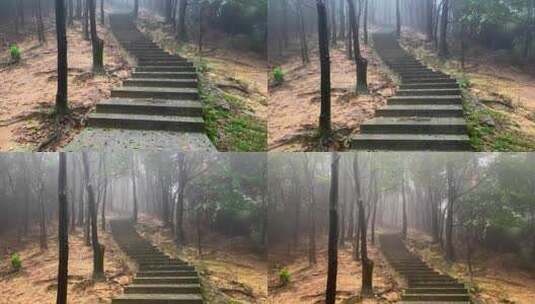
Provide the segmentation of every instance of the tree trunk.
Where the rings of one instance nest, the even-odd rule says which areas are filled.
[[[68,242],[68,214],[67,187],[67,179],[66,156],[64,152],[59,152],[58,195],[58,200],[59,204],[58,213],[58,230],[59,252],[59,259],[57,281],[58,286],[57,293],[56,304],[66,304],[67,302],[68,265],[69,247]]]
[[[89,41],[90,40],[89,29],[89,13],[90,1],[92,0],[83,0],[85,1],[84,6],[83,23],[82,21],[83,33],[83,37],[84,39]]]
[[[535,0],[527,0],[529,1],[528,6],[528,16],[525,34],[525,40],[523,52],[523,57],[526,59],[530,56],[530,51],[533,39],[533,31],[535,31]]]
[[[330,8],[329,8],[331,11],[331,38],[330,36],[333,45],[336,45],[337,35],[336,13],[336,0],[334,0],[330,3],[332,4]]]
[[[376,200],[373,206],[372,216],[371,229],[372,229],[371,234],[371,243],[375,245],[375,225],[376,221],[377,205],[379,201],[377,200]]]
[[[449,8],[449,0],[444,0],[443,5],[442,13],[441,26],[441,33],[439,45],[439,56],[444,57],[448,57],[449,53],[447,41],[448,22]]]
[[[91,236],[93,251],[93,279],[99,280],[104,278],[104,251],[105,249],[103,245],[99,244],[98,237],[97,216],[96,207],[95,196],[92,183],[90,177],[90,172],[89,161],[87,152],[82,152],[82,156],[83,160],[84,170],[86,185],[86,190],[88,194],[88,200],[89,214],[91,226]]]
[[[373,269],[374,265],[373,261],[368,258],[367,251],[367,222],[365,219],[365,209],[362,200],[358,200],[359,208],[359,219],[361,250],[362,274],[362,284],[361,295],[365,297],[373,295]]]
[[[58,80],[56,100],[55,110],[58,115],[62,116],[68,113],[67,98],[68,61],[67,60],[67,43],[65,19],[65,8],[63,0],[55,0],[56,27],[57,35],[57,49],[58,53],[57,60],[57,66]]]
[[[428,41],[432,41],[434,36],[433,26],[433,22],[434,2],[436,0],[426,0],[426,29],[427,39]]]
[[[339,38],[343,41],[347,40],[346,39],[346,29],[345,24],[346,26],[345,7],[345,2],[344,0],[340,0],[339,7],[340,25],[340,29]]]
[[[183,184],[180,189],[178,195],[177,204],[175,208],[175,238],[176,244],[180,246],[184,244],[183,220],[184,198],[184,191]]]
[[[329,43],[327,24],[327,14],[324,0],[317,0],[318,23],[319,43],[319,48],[321,72],[321,109],[319,126],[321,139],[325,139],[330,136],[331,132],[331,86],[330,73],[331,75],[330,66]]]
[[[402,175],[403,174],[401,182],[402,205],[402,238],[405,239],[407,238],[407,226],[406,197],[406,191],[405,186],[406,180],[405,182],[406,174],[406,169],[404,166]]]
[[[42,11],[41,0],[36,0],[36,15],[37,31],[37,35],[39,43],[42,44],[46,43],[46,37],[44,31],[44,26],[42,16]]]
[[[102,202],[101,219],[101,229],[106,232],[106,207],[107,197],[108,181],[108,177],[106,169],[106,154],[103,153],[101,157],[103,158],[103,164],[104,184],[104,193]],[[110,192],[112,192],[111,190],[110,188]]]
[[[139,14],[139,0],[134,0],[134,8],[133,15],[134,19],[137,19]]]
[[[201,212],[200,208],[198,208],[196,214],[196,220],[197,236],[197,240],[198,254],[200,259],[202,259],[202,254],[203,256],[202,249],[202,245],[201,226]]]
[[[132,182],[133,208],[132,221],[137,224],[138,216],[138,206],[137,199],[136,180],[136,174],[135,170],[136,166],[134,158],[134,156],[131,157],[133,157],[132,162],[132,177],[131,175]]]
[[[47,237],[46,220],[45,213],[44,200],[43,195],[44,185],[40,185],[40,195],[39,199],[40,211],[40,246],[41,250],[45,250],[48,249],[47,242]]]
[[[331,166],[331,181],[329,199],[329,230],[328,253],[328,268],[326,294],[326,304],[335,304],[336,296],[337,269],[338,263],[337,259],[338,217],[337,211],[338,195],[338,169],[339,157],[337,153],[333,152],[331,156],[332,157]],[[325,13],[325,7],[322,0],[317,0],[318,10]]]
[[[400,6],[400,0],[396,0],[396,33],[397,37],[401,37],[401,23]]]
[[[364,0],[365,4],[364,5],[364,18],[363,22],[364,30],[364,44],[367,45],[368,45],[368,2],[369,2],[368,0]],[[366,64],[367,66],[367,63]]]
[[[308,45],[306,37],[305,21],[303,15],[303,5],[302,0],[297,0],[297,16],[299,24],[299,36],[300,40],[301,52],[302,63],[305,65],[309,63],[310,62],[308,49]]]
[[[105,23],[104,5],[104,0],[101,0],[100,5],[101,19],[100,17],[101,21],[100,19],[101,22],[101,25],[104,25]]]
[[[67,5],[68,3],[68,25],[71,26],[72,26],[73,22],[73,14],[74,16],[73,7],[73,0],[68,0]]]
[[[186,25],[185,21],[188,2],[188,0],[180,0],[179,11],[179,17],[178,28],[177,32],[179,41],[187,41],[187,36]]]
[[[93,73],[101,73],[104,71],[103,60],[103,53],[104,41],[98,37],[96,25],[96,0],[90,0],[90,9],[91,39],[92,43],[93,63]]]
[[[455,190],[452,164],[448,163],[447,166],[447,171],[448,193],[448,199],[446,212],[446,227],[445,225],[446,233],[446,259],[449,261],[455,261],[455,252],[453,244],[453,218],[455,195]]]

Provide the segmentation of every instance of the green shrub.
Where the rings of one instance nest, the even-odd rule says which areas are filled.
[[[14,270],[19,271],[22,266],[22,264],[20,256],[16,253],[11,256],[11,264]]]
[[[10,48],[10,54],[12,59],[15,63],[20,61],[21,57],[21,52],[20,48],[15,45],[12,45]]]
[[[279,279],[282,286],[285,286],[289,284],[291,280],[291,275],[288,270],[289,269],[284,268],[280,270],[279,275]]]
[[[279,67],[277,67],[273,69],[273,77],[276,83],[282,83],[284,80],[284,74],[281,68]]]

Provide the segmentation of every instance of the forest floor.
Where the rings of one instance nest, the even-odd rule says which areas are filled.
[[[300,55],[292,55],[284,62],[271,62],[275,66],[280,66],[284,74],[284,80],[282,84],[270,87],[268,134],[268,145],[270,151],[290,152],[295,151],[319,151],[318,129],[320,110],[320,64],[318,55],[316,51],[311,51],[310,64],[303,66]],[[368,75],[369,95],[355,95],[355,81],[356,67],[353,61],[348,59],[345,53],[345,48],[338,41],[338,46],[331,49],[331,104],[332,126],[334,134],[334,149],[339,150],[345,150],[349,148],[351,136],[359,133],[359,127],[362,122],[373,117],[376,109],[384,106],[388,97],[394,94],[395,83],[389,78],[385,68],[376,55],[369,47],[362,46],[363,56],[369,60]]]
[[[48,141],[56,131],[56,125],[53,113],[57,88],[57,57],[55,28],[50,19],[45,21],[47,43],[40,46],[34,36],[29,36],[18,45],[22,52],[22,61],[17,64],[7,64],[9,57],[7,49],[0,54],[0,95],[2,99],[0,106],[0,151],[36,150],[42,144]],[[67,36],[68,46],[69,77],[68,82],[68,100],[72,115],[60,123],[64,127],[61,139],[44,148],[44,150],[56,150],[68,143],[82,128],[87,114],[92,111],[98,101],[109,98],[111,88],[116,86],[129,75],[129,67],[114,39],[106,27],[98,27],[99,36],[105,42],[104,59],[106,73],[101,75],[93,75],[92,70],[92,53],[90,41],[84,40],[80,23],[75,21],[73,26],[68,26]]]
[[[309,266],[307,253],[304,247],[292,255],[287,254],[287,249],[280,247],[270,250],[269,295],[269,303],[278,303],[315,304],[324,303],[327,274],[327,246],[323,246],[317,250],[317,265]],[[350,245],[346,244],[345,248],[339,248],[338,255],[337,296],[337,303],[347,304],[360,303],[396,303],[400,298],[400,290],[386,261],[375,246],[369,245],[369,257],[375,262],[373,282],[375,297],[362,299],[360,295],[361,283],[361,262],[352,260],[352,250]],[[279,279],[279,273],[282,269],[287,269],[290,274],[290,284],[282,286]]]
[[[241,238],[234,238],[208,233],[202,237],[202,259],[198,253],[196,242],[192,240],[181,249],[177,249],[170,229],[164,228],[162,222],[152,217],[146,216],[141,216],[137,228],[141,235],[149,239],[167,254],[181,258],[193,264],[200,273],[203,290],[203,295],[209,304],[247,303],[254,304],[267,302],[267,286],[266,282],[267,264],[264,258],[256,249],[249,239]]]
[[[39,238],[37,230],[29,236],[22,239],[22,243],[18,243],[14,240],[7,240],[7,236],[2,236],[2,242],[0,246],[0,288],[2,295],[0,302],[5,304],[16,303],[55,303],[57,290],[58,248],[57,232],[49,228],[48,250],[42,252],[39,247]],[[111,297],[122,293],[123,286],[127,285],[132,277],[131,264],[108,233],[99,232],[99,242],[105,246],[105,262],[104,267],[106,279],[102,281],[96,281],[92,279],[93,252],[91,246],[86,246],[82,230],[79,226],[76,232],[69,234],[69,251],[68,302],[84,304],[105,303],[111,303]],[[21,256],[22,266],[20,271],[14,273],[11,271],[10,256],[15,251]]]
[[[208,31],[204,37],[202,56],[199,56],[197,44],[191,42],[181,43],[176,40],[175,33],[170,25],[163,22],[163,18],[142,10],[138,24],[139,29],[148,34],[156,42],[168,51],[182,56],[194,62],[199,71],[200,83],[199,89],[204,106],[206,127],[208,135],[219,151],[265,151],[267,147],[267,115],[268,111],[267,100],[267,69],[265,55],[248,51],[245,46],[241,47],[233,37],[228,37],[218,33]],[[196,41],[196,37],[192,37],[191,41]]]
[[[513,64],[514,56],[506,52],[500,51],[491,51],[471,43],[466,56],[466,68],[464,73],[461,68],[460,59],[453,56],[448,61],[438,58],[431,44],[425,42],[425,37],[413,32],[403,31],[402,45],[425,63],[433,67],[455,76],[465,90],[465,99],[473,100],[473,102],[465,103],[472,144],[477,151],[535,151],[535,65]]]
[[[494,303],[511,303],[528,304],[532,303],[535,298],[535,274],[523,265],[520,265],[519,259],[512,254],[502,254],[481,249],[475,252],[473,267],[474,271],[473,282],[471,283],[468,268],[466,261],[459,258],[459,262],[449,263],[445,260],[439,245],[433,244],[430,237],[421,233],[411,231],[408,243],[409,248],[420,255],[428,264],[441,271],[461,280],[471,287],[471,291],[477,303],[487,304]],[[465,254],[458,252],[459,257]],[[459,250],[460,246],[455,246]]]

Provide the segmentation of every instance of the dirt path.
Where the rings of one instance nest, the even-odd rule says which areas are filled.
[[[2,99],[0,106],[0,151],[17,150],[32,150],[41,142],[49,136],[52,128],[50,120],[43,121],[53,109],[57,87],[57,80],[56,66],[57,62],[55,34],[49,30],[47,34],[47,44],[43,46],[37,46],[34,36],[29,38],[19,45],[22,51],[23,61],[18,65],[0,69],[0,95]],[[79,24],[75,23],[74,27],[69,28],[67,37],[68,41],[69,80],[68,88],[69,107],[83,117],[99,100],[109,97],[110,88],[117,85],[128,73],[128,68],[110,34],[106,28],[99,28],[99,35],[105,41],[104,62],[108,74],[93,76],[91,72],[92,59],[90,42],[83,39]],[[60,145],[69,141],[79,129],[67,134]]]
[[[311,58],[311,62],[307,67],[302,66],[300,58],[296,57],[281,67],[285,74],[285,80],[283,84],[272,89],[269,99],[268,142],[269,149],[273,151],[302,151],[307,147],[306,139],[314,136],[318,125],[320,109],[320,70],[318,57],[315,53]],[[352,61],[347,59],[343,49],[337,48],[331,50],[332,116],[333,128],[347,137],[351,134],[358,133],[359,126],[363,121],[372,117],[376,108],[386,105],[386,96],[392,95],[395,87],[386,75],[377,58],[371,54],[368,48],[363,48],[363,56],[369,59],[368,81],[371,95],[365,96],[356,96],[352,94],[355,83],[355,66]]]
[[[270,273],[270,294],[269,303],[294,303],[298,304],[323,303],[325,295],[325,290],[327,274],[327,249],[318,250],[318,263],[312,267],[308,266],[308,258],[304,251],[301,257],[285,266],[291,274],[291,281],[287,287],[275,287],[279,285],[278,278],[278,270],[272,269]],[[337,303],[356,303],[357,301],[361,286],[361,263],[353,261],[351,254],[351,249],[348,244],[347,247],[339,250],[338,257],[337,298]],[[369,246],[369,256],[375,263],[373,284],[376,297],[372,299],[364,299],[361,303],[387,303],[395,301],[399,299],[397,286],[390,273],[388,267],[380,256],[377,248],[373,246]],[[276,260],[276,257],[270,257],[271,261]]]

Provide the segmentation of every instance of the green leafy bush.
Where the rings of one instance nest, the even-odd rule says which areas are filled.
[[[288,269],[284,268],[280,270],[279,275],[279,279],[282,286],[285,286],[289,284],[291,280],[291,275]]]
[[[14,270],[19,271],[22,266],[22,264],[20,256],[16,253],[11,256],[11,264]]]
[[[12,45],[10,48],[10,54],[13,61],[14,62],[19,62],[21,58],[21,51],[19,47],[15,45]]]
[[[284,80],[284,74],[281,68],[279,67],[277,67],[273,69],[273,76],[274,80],[278,83],[282,83]]]

